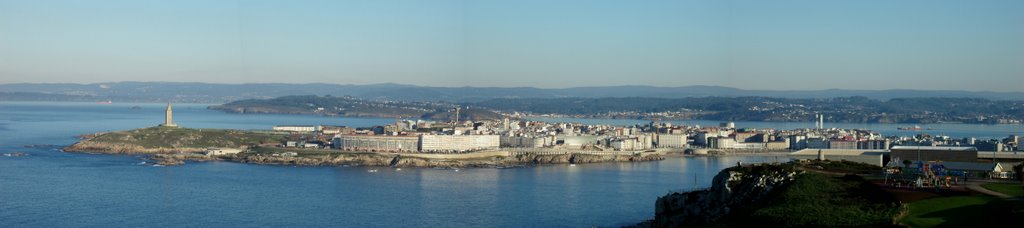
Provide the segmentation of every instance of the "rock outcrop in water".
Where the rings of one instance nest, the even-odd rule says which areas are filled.
[[[792,182],[800,172],[792,164],[784,164],[780,165],[752,165],[730,168],[722,171],[714,177],[711,189],[681,193],[672,193],[657,199],[656,203],[654,220],[640,226],[665,227],[676,227],[690,225],[712,223],[739,207],[762,199],[774,190],[778,189]]]

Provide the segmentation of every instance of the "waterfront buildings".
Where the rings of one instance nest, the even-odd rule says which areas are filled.
[[[858,141],[857,144],[857,149],[877,150],[878,149],[889,149],[891,144],[890,140],[886,139],[882,139],[880,140],[870,140]]]
[[[419,137],[415,136],[387,136],[365,135],[337,135],[332,140],[332,148],[350,151],[363,151],[386,152],[414,152],[418,151]]]
[[[205,154],[208,155],[213,156],[226,155],[230,155],[240,153],[244,150],[240,149],[234,148],[208,148]]]
[[[525,120],[502,119],[489,121],[436,122],[421,120],[397,120],[392,124],[354,129],[345,127],[297,125],[281,125],[273,127],[275,131],[298,133],[305,140],[331,143],[331,148],[354,151],[371,151],[417,153],[458,153],[505,148],[547,148],[565,150],[611,151],[635,151],[657,149],[670,149],[702,148],[720,150],[749,150],[796,151],[804,149],[830,149],[838,151],[871,150],[887,150],[895,146],[938,146],[979,147],[973,151],[985,150],[987,144],[993,145],[991,150],[1006,151],[1020,148],[1020,137],[1011,136],[1004,139],[981,139],[967,138],[961,139],[923,134],[912,136],[892,136],[884,137],[878,132],[860,129],[763,129],[741,128],[729,123],[711,127],[689,126],[656,121],[644,125],[620,126],[597,124],[569,123],[553,123]],[[971,154],[951,158],[957,160],[970,160]],[[939,151],[934,159],[950,159]],[[902,158],[913,160],[917,158],[915,149],[914,156]],[[897,152],[906,148],[896,147]],[[926,159],[933,159],[927,156],[921,156]]]
[[[498,135],[419,135],[419,150],[422,152],[462,152],[480,150],[495,149],[499,148],[500,140]]]
[[[340,126],[324,126],[322,127],[321,128],[321,133],[327,135],[349,134],[351,134],[355,133],[356,129]]]
[[[275,131],[294,132],[315,132],[320,131],[322,130],[321,126],[305,125],[278,125],[271,128]]]
[[[657,134],[657,147],[662,148],[688,148],[687,136],[683,134]]]
[[[828,149],[842,149],[851,150],[858,149],[858,142],[854,141],[838,140],[831,140],[833,141],[828,141]]]
[[[519,136],[501,136],[499,139],[499,145],[502,147],[508,147],[531,148],[539,148],[553,145],[554,142],[549,135],[549,137],[541,137]]]
[[[561,134],[556,136],[555,137],[555,142],[551,145],[560,144],[566,147],[580,147],[591,146],[600,144],[600,141],[606,137],[594,135],[571,135]],[[574,133],[578,133],[578,131]]]

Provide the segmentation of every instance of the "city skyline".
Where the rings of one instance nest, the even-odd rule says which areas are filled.
[[[607,1],[557,1],[452,1],[377,2],[363,1],[318,2],[314,1],[272,2],[44,2],[0,1],[0,83],[96,83],[126,81],[156,81],[224,83],[294,83],[367,84],[390,83],[445,87],[517,87],[562,88],[594,86],[641,85],[672,87],[704,85],[763,90],[883,89],[953,90],[1015,92],[1024,90],[1017,82],[1024,71],[1024,46],[1024,15],[1017,14],[1024,2],[1014,1],[852,1],[821,3],[810,1],[658,1],[638,3]]]

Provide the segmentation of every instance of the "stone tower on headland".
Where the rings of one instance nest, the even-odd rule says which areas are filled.
[[[165,123],[160,125],[162,126],[167,127],[177,127],[177,125],[173,123],[173,111],[171,103],[168,103],[165,112]]]

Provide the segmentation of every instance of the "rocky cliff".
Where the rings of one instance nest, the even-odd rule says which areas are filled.
[[[800,172],[791,164],[783,164],[781,165],[750,165],[739,167],[733,167],[722,171],[713,178],[712,188],[704,190],[680,193],[672,193],[657,199],[654,220],[640,226],[667,227],[676,227],[688,225],[713,223],[737,208],[762,199],[774,190],[781,188],[792,182]]]

